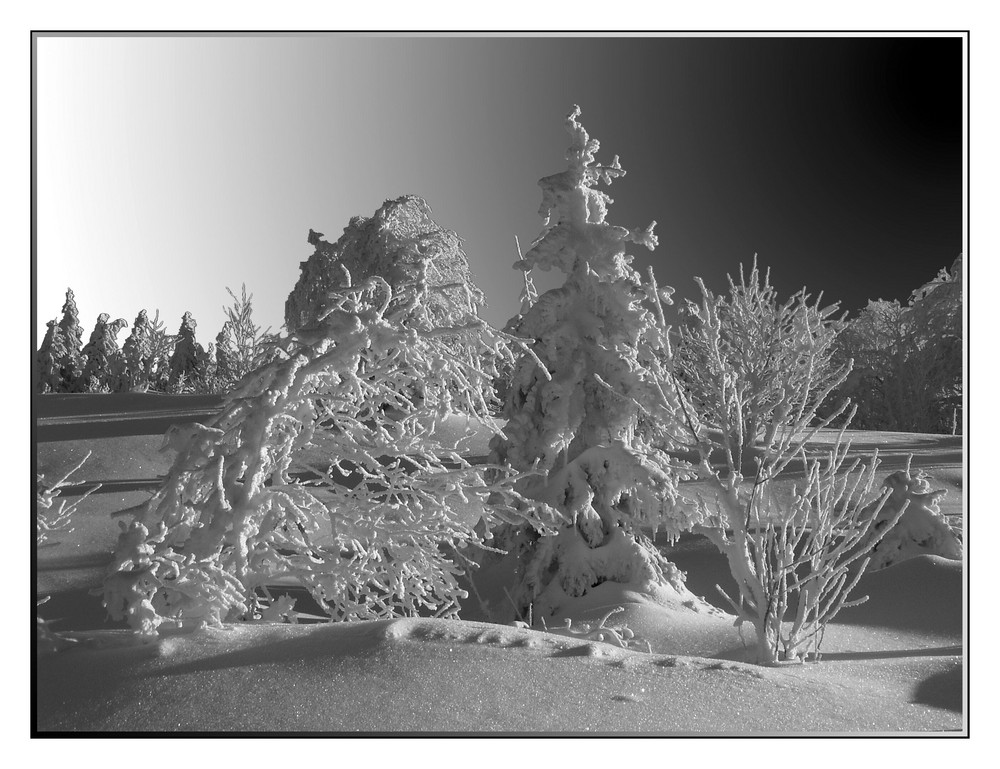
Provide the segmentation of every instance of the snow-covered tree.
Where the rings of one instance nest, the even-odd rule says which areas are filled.
[[[190,312],[184,312],[178,333],[175,346],[169,362],[170,382],[171,386],[182,386],[185,381],[188,385],[194,380],[200,378],[203,372],[203,362],[204,350],[194,337],[197,324]]]
[[[867,429],[926,432],[957,432],[963,390],[962,261],[960,256],[949,270],[942,269],[935,279],[913,292],[908,305],[883,300],[873,301],[849,324],[838,340],[837,351],[841,359],[853,358],[855,362],[853,373],[840,391],[858,404],[857,426]]]
[[[93,392],[100,391],[111,392],[120,390],[125,373],[125,365],[123,355],[117,344],[117,336],[127,323],[123,318],[111,322],[109,314],[101,313],[98,317],[88,343],[82,350],[84,365],[81,377],[81,389]]]
[[[729,276],[729,295],[715,295],[697,278],[702,294],[701,303],[688,302],[689,322],[680,326],[676,352],[677,369],[695,410],[707,425],[730,436],[732,444],[729,448],[738,466],[753,450],[759,440],[770,443],[777,428],[819,405],[815,398],[824,392],[830,382],[843,376],[847,368],[832,365],[833,344],[843,322],[833,318],[838,305],[821,308],[819,299],[811,304],[804,288],[782,304],[769,281],[770,271],[761,276],[755,259],[748,280],[741,264],[738,284]]]
[[[78,390],[83,369],[82,344],[83,331],[80,325],[73,289],[67,289],[65,301],[62,310],[62,317],[54,327],[49,327],[38,354],[37,363],[42,386],[53,392],[73,392]]]
[[[456,553],[482,541],[476,526],[485,496],[513,497],[513,481],[498,465],[486,482],[483,468],[471,467],[459,454],[458,440],[444,439],[435,426],[452,412],[476,417],[495,429],[482,387],[495,373],[495,366],[471,366],[440,341],[456,334],[478,349],[482,362],[510,355],[508,339],[471,314],[461,324],[443,329],[429,322],[426,279],[394,291],[384,280],[374,276],[354,286],[345,274],[346,288],[331,292],[316,321],[281,340],[276,358],[263,366],[227,396],[223,412],[206,424],[172,429],[166,440],[179,454],[164,483],[133,522],[123,528],[103,596],[108,611],[142,632],[259,616],[266,610],[268,585],[292,580],[308,589],[322,608],[336,619],[374,619],[421,612],[454,617],[464,593],[455,580],[463,572]],[[413,399],[405,394],[418,381],[424,397]],[[513,501],[507,505],[510,520],[516,519]]]
[[[845,415],[847,425],[853,416],[844,400],[820,420],[816,411],[848,376],[849,365],[832,376],[813,375],[811,366],[801,376],[796,358],[785,358],[786,402],[797,404],[770,429],[753,457],[755,468],[751,477],[744,477],[747,460],[731,448],[741,444],[742,421],[730,418],[718,426],[704,423],[687,389],[661,306],[657,313],[657,333],[643,338],[655,346],[644,355],[658,385],[657,396],[641,403],[651,424],[674,446],[697,458],[696,475],[700,482],[691,496],[700,520],[693,530],[706,536],[726,558],[738,592],[732,596],[720,590],[737,616],[737,624],[749,623],[755,629],[757,662],[774,665],[781,659],[799,659],[819,649],[825,627],[843,607],[866,600],[849,598],[865,569],[883,565],[895,553],[932,552],[914,539],[914,532],[941,534],[938,520],[932,520],[935,495],[904,472],[895,474],[876,490],[877,455],[848,462],[850,443],[845,441],[843,428],[826,457],[806,454],[806,444],[820,431]],[[718,365],[720,413],[740,414],[745,392],[733,384],[741,381],[740,362],[728,356],[722,335],[708,336]],[[791,468],[803,472],[804,481],[781,493],[775,479]],[[955,542],[942,535],[932,553],[955,558]],[[915,501],[921,512],[907,520],[908,509]],[[655,281],[650,272],[651,298],[658,299]]]
[[[124,374],[120,388],[125,391],[139,390],[148,387],[152,334],[152,325],[149,320],[146,310],[141,310],[135,319],[131,331],[122,346],[122,356],[124,363]]]
[[[226,288],[233,300],[232,306],[222,308],[228,317],[216,339],[215,352],[215,374],[224,388],[234,385],[249,373],[265,363],[272,351],[275,338],[268,329],[263,329],[253,321],[252,294],[247,296],[245,283],[241,289],[241,295],[237,296],[231,289]]]
[[[61,376],[59,362],[61,355],[56,346],[58,342],[56,336],[58,325],[57,319],[53,319],[47,322],[47,330],[37,352],[35,362],[35,390],[41,393],[58,391],[61,385]]]
[[[84,357],[82,353],[82,341],[83,331],[79,321],[79,314],[72,289],[67,289],[61,320],[49,322],[46,333],[36,355],[36,384],[40,392],[75,392],[80,390],[83,384],[81,380],[84,366]]]
[[[354,216],[336,243],[328,243],[322,234],[310,229],[308,241],[316,250],[301,266],[301,274],[285,304],[285,326],[291,332],[314,321],[328,291],[343,288],[344,269],[357,281],[376,276],[383,278],[399,296],[399,288],[419,278],[420,273],[426,272],[426,280],[433,288],[428,297],[427,316],[434,326],[451,327],[471,312],[475,314],[485,301],[483,293],[474,283],[461,238],[457,233],[441,226],[433,220],[431,206],[415,194],[386,201],[371,217]],[[463,347],[461,336],[443,339],[455,354],[469,359],[475,348]],[[483,395],[488,399],[494,397],[491,390]],[[415,383],[415,394],[419,394],[419,383]]]
[[[291,332],[313,323],[329,292],[343,287],[343,277],[345,268],[357,283],[375,275],[383,278],[395,290],[419,278],[427,263],[426,279],[435,289],[429,297],[428,316],[435,325],[452,326],[469,312],[469,306],[480,307],[484,302],[483,292],[474,284],[460,235],[439,225],[433,220],[431,206],[416,195],[406,195],[386,202],[371,216],[354,216],[336,243],[327,243],[322,233],[309,230],[308,241],[316,251],[301,265],[301,274],[285,304],[285,327]]]
[[[655,248],[654,223],[644,229],[628,230],[606,221],[611,198],[596,187],[625,175],[616,156],[609,166],[596,163],[597,143],[577,120],[581,110],[576,106],[565,122],[572,141],[567,154],[568,170],[540,180],[545,230],[515,266],[525,271],[558,269],[567,275],[563,285],[526,302],[507,328],[515,335],[531,341],[530,351],[519,358],[512,373],[502,416],[508,420],[503,433],[491,442],[494,459],[522,471],[535,470],[541,474],[524,480],[520,488],[524,495],[558,509],[568,521],[554,537],[542,537],[529,526],[510,526],[497,534],[497,545],[518,559],[517,581],[510,596],[521,616],[548,617],[604,582],[626,583],[640,590],[665,587],[684,592],[682,575],[658,553],[639,527],[661,528],[673,536],[692,525],[686,509],[675,505],[678,478],[666,454],[643,443],[636,434],[638,406],[648,387],[637,351],[638,340],[654,325],[652,315],[643,305],[645,291],[626,251],[630,244]]]
[[[232,349],[224,327],[216,337],[215,346],[215,371],[216,375],[220,380],[228,382],[239,381],[235,375],[236,365],[234,358],[235,353]]]

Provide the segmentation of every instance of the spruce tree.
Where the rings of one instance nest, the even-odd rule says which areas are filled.
[[[680,573],[656,551],[639,527],[662,528],[674,536],[690,524],[684,507],[675,504],[677,478],[665,453],[644,444],[636,434],[640,403],[648,395],[636,343],[653,325],[653,315],[644,305],[645,291],[625,249],[632,243],[652,249],[658,244],[652,227],[631,231],[605,221],[611,198],[595,187],[625,175],[616,155],[611,165],[599,165],[594,157],[599,145],[576,120],[581,111],[576,106],[565,124],[572,138],[566,171],[541,179],[545,230],[515,267],[523,270],[556,268],[566,274],[565,284],[542,295],[508,326],[515,336],[534,340],[530,351],[516,363],[502,416],[508,420],[504,432],[491,443],[495,461],[510,463],[515,469],[540,473],[522,482],[521,493],[560,510],[568,522],[555,537],[541,537],[529,527],[507,527],[497,544],[519,558],[518,577],[512,596],[518,612],[527,617],[530,605],[535,618],[555,614],[602,583],[615,582],[652,593],[663,587],[688,596]]]
[[[183,376],[185,382],[190,383],[201,376],[204,353],[203,347],[195,340],[195,332],[197,324],[190,312],[185,312],[183,316],[174,350],[169,363],[171,385],[177,385]]]
[[[121,389],[128,391],[140,389],[148,385],[148,364],[150,352],[150,343],[151,329],[146,310],[141,310],[134,321],[131,333],[122,346],[122,355],[124,363],[124,378]]]
[[[217,334],[215,345],[216,375],[220,381],[228,383],[233,383],[237,380],[236,373],[236,367],[234,357],[234,352],[228,339],[226,326]]]
[[[110,391],[118,391],[124,374],[124,361],[117,343],[117,335],[128,323],[122,318],[109,323],[110,315],[102,312],[98,317],[88,343],[83,349],[82,356],[84,363],[80,383],[80,389],[91,391],[105,390]]]
[[[65,392],[77,391],[83,367],[82,352],[82,340],[83,332],[79,319],[79,315],[72,289],[68,288],[66,292],[66,299],[62,309],[63,316],[59,323],[59,327],[53,338],[53,344],[58,346],[59,354],[57,359],[60,373],[61,382],[59,390]]]
[[[47,322],[47,331],[36,355],[35,366],[35,388],[37,392],[44,393],[58,390],[60,381],[58,361],[54,345],[58,322],[55,318]]]

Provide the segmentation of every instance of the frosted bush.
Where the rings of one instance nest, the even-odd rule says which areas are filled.
[[[846,400],[818,420],[816,410],[848,376],[849,364],[832,373],[788,355],[770,373],[782,386],[783,395],[778,407],[758,412],[772,420],[759,423],[768,438],[756,449],[753,477],[744,477],[745,453],[734,447],[746,446],[745,413],[755,406],[742,382],[741,362],[727,354],[729,348],[714,319],[712,302],[706,301],[705,359],[714,360],[718,377],[716,391],[718,424],[705,425],[691,400],[675,356],[656,284],[650,271],[648,294],[657,306],[657,333],[644,338],[655,346],[645,355],[657,386],[658,397],[647,402],[648,418],[661,439],[697,458],[697,474],[702,489],[693,496],[700,524],[693,529],[709,538],[726,558],[738,592],[732,596],[719,589],[737,616],[737,626],[749,622],[755,629],[757,661],[773,665],[781,659],[803,659],[808,651],[818,652],[825,627],[841,609],[866,599],[851,600],[849,596],[882,542],[905,513],[910,500],[905,493],[890,497],[891,487],[875,492],[876,455],[847,465],[849,447],[841,430],[827,458],[808,459],[804,447],[817,432],[844,416],[848,425],[854,414]],[[793,462],[800,463],[806,480],[788,495],[780,495],[775,481]],[[805,323],[790,326],[787,341],[801,350],[814,338],[813,326]]]
[[[737,615],[737,625],[747,622],[755,628],[757,662],[773,665],[780,660],[803,660],[808,651],[818,654],[824,628],[843,608],[865,602],[865,597],[851,601],[849,596],[869,563],[872,550],[903,514],[905,507],[882,513],[889,493],[873,493],[877,460],[865,465],[859,459],[844,468],[849,446],[838,441],[825,461],[807,460],[803,451],[801,457],[806,481],[792,490],[791,499],[778,499],[773,484],[773,467],[766,467],[756,479],[747,499],[732,489],[716,488],[717,498],[709,504],[703,499],[705,523],[700,529],[726,557],[738,590],[735,598],[718,588]]]
[[[769,270],[762,277],[755,260],[747,280],[741,264],[738,284],[729,277],[729,294],[715,295],[697,278],[703,296],[699,304],[688,302],[690,321],[680,326],[675,358],[678,372],[695,411],[708,426],[729,436],[729,450],[738,464],[747,458],[759,440],[769,444],[779,426],[795,419],[797,414],[815,411],[829,383],[842,379],[848,366],[837,367],[832,364],[833,344],[844,323],[833,318],[838,305],[821,308],[818,300],[811,305],[805,288],[781,304],[769,280]]]
[[[458,335],[479,349],[483,362],[510,355],[509,340],[469,312],[462,326],[432,327],[426,316],[428,284],[423,280],[396,291],[376,276],[353,287],[347,274],[345,288],[331,293],[317,321],[281,340],[276,359],[257,370],[227,396],[222,414],[207,424],[172,429],[165,442],[179,453],[162,487],[120,536],[113,572],[105,583],[104,602],[112,616],[124,617],[141,632],[262,616],[270,609],[265,586],[294,583],[307,588],[323,610],[335,619],[375,619],[420,612],[454,617],[465,594],[456,581],[461,572],[450,554],[481,543],[476,517],[463,512],[474,498],[512,499],[510,519],[515,521],[513,479],[496,466],[489,482],[434,430],[437,422],[454,411],[474,415],[497,430],[481,393],[494,371],[455,357],[441,341],[444,335]],[[422,397],[409,396],[419,382]]]
[[[70,504],[61,499],[56,507],[55,502],[74,474],[78,472],[92,454],[88,451],[82,460],[56,480],[47,480],[43,474],[36,475],[35,496],[35,543],[37,549],[51,544],[50,539],[55,533],[72,533],[72,516],[82,501],[102,485],[97,483]],[[75,640],[50,628],[50,622],[36,616],[36,648],[42,653],[58,651],[73,645]],[[37,605],[43,604],[50,599],[46,596],[37,600]]]
[[[86,463],[92,453],[88,451],[82,460],[56,480],[46,480],[44,474],[37,474],[36,479],[36,546],[41,546],[47,543],[51,535],[58,532],[69,532],[72,514],[84,499],[99,488],[101,484],[96,484],[73,502],[68,504],[65,500],[59,500],[58,506],[54,506],[63,488],[67,487],[69,479]]]
[[[610,165],[598,165],[595,155],[599,147],[577,120],[581,110],[576,106],[565,122],[572,141],[567,154],[568,170],[540,180],[545,230],[515,266],[525,271],[558,269],[567,275],[564,285],[535,297],[532,283],[526,280],[521,313],[507,325],[510,332],[531,342],[530,353],[519,357],[505,389],[505,433],[490,444],[497,460],[520,470],[536,469],[543,474],[526,479],[519,488],[526,496],[560,510],[568,521],[554,537],[541,537],[529,527],[509,527],[498,533],[497,545],[519,559],[518,576],[511,597],[520,616],[546,617],[603,582],[615,581],[639,588],[667,584],[683,592],[682,575],[657,552],[639,527],[661,528],[674,535],[691,525],[685,509],[677,507],[677,476],[668,455],[643,443],[637,435],[638,402],[648,397],[638,350],[639,339],[653,326],[653,317],[643,305],[644,290],[625,250],[631,243],[653,249],[657,242],[652,228],[629,230],[605,221],[611,198],[596,187],[625,175],[616,156]]]

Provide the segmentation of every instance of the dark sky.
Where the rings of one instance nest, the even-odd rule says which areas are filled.
[[[474,275],[489,301],[483,316],[500,326],[518,309],[519,273],[513,270],[515,234],[525,245],[541,231],[539,178],[564,170],[568,140],[563,121],[575,103],[582,107],[581,123],[601,142],[600,161],[618,154],[628,174],[611,186],[610,223],[631,228],[656,220],[660,246],[652,253],[636,247],[636,267],[653,264],[659,281],[694,299],[696,274],[717,292],[756,253],[783,297],[805,286],[853,312],[877,297],[902,300],[963,252],[962,38],[722,37],[609,38],[288,34],[225,36],[42,36],[37,42],[37,206],[38,330],[59,313],[66,286],[73,286],[86,329],[101,311],[132,322],[139,309],[160,310],[171,332],[188,309],[199,322],[198,341],[210,342],[222,325],[227,286],[254,293],[257,322],[279,329],[285,300],[298,278],[310,227],[335,241],[353,215],[369,216],[387,199],[415,193],[430,202],[436,221],[462,235]],[[535,282],[542,290],[562,280],[539,274]]]
[[[647,98],[626,116],[586,99],[606,119],[593,126],[583,118],[592,135],[614,137],[606,146],[634,148],[622,161],[630,175],[612,187],[614,223],[633,226],[657,219],[660,244],[655,252],[636,251],[636,266],[650,264],[682,296],[693,296],[694,288],[685,275],[700,274],[712,289],[724,289],[726,274],[758,254],[759,264],[772,267],[772,279],[784,296],[804,285],[853,311],[871,298],[907,300],[909,293],[962,253],[962,47],[960,39],[692,39],[612,44],[604,54],[628,62],[637,76],[642,67],[695,83],[698,93],[678,102],[652,78],[641,86]],[[622,78],[638,90],[641,79],[625,74]]]

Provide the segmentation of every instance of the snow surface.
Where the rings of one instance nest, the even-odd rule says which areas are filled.
[[[925,555],[866,576],[857,590],[871,600],[841,613],[826,634],[821,662],[766,668],[745,664],[746,652],[731,617],[717,610],[678,606],[671,596],[643,596],[606,582],[575,607],[574,626],[595,621],[622,605],[607,622],[649,643],[653,653],[485,621],[505,603],[502,575],[476,574],[484,606],[470,596],[459,621],[415,618],[363,623],[234,625],[135,645],[125,631],[104,626],[97,599],[86,592],[99,584],[117,534],[117,510],[144,501],[168,466],[171,456],[159,452],[161,436],[39,443],[39,473],[71,467],[89,449],[95,454],[80,472],[81,481],[106,483],[82,504],[72,533],[38,554],[36,589],[53,595],[42,616],[64,619],[52,628],[78,631],[73,649],[38,657],[36,714],[38,731],[345,732],[384,733],[713,734],[961,732],[965,727],[963,684],[963,563]],[[961,440],[945,436],[857,433],[855,447],[878,443],[889,471],[908,454],[950,491],[941,508],[953,517],[962,513]],[[720,606],[714,587],[729,578],[724,560],[702,537],[686,536],[663,552],[686,573],[690,592]]]
[[[385,621],[312,625],[242,625],[165,638],[148,644],[115,646],[116,636],[105,632],[96,648],[75,649],[43,658],[38,673],[38,724],[40,731],[199,731],[442,732],[737,733],[864,732],[960,729],[954,685],[961,677],[960,652],[944,653],[938,648],[865,662],[865,658],[771,669],[723,659],[626,651],[610,645],[507,626],[455,620],[401,619]]]

